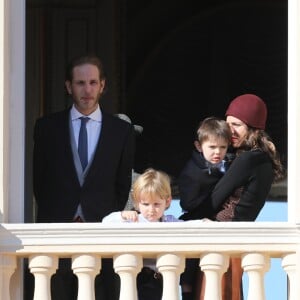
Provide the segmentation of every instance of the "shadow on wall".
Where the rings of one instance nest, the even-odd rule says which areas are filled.
[[[137,151],[136,170],[141,172],[149,166],[164,170],[176,178],[191,153],[195,128],[203,118],[213,115],[223,117],[228,104],[233,97],[243,93],[256,93],[266,101],[269,110],[267,131],[274,140],[285,162],[286,161],[287,97],[287,3],[283,1],[220,1],[219,5],[213,4],[198,9],[169,28],[156,44],[149,48],[142,60],[128,73],[126,98],[130,101],[129,116],[137,123],[144,127],[143,135],[137,140]],[[135,30],[128,31],[128,41],[132,40]],[[133,57],[135,53],[131,53],[129,48],[128,58]],[[144,50],[142,42],[139,48],[134,51]],[[140,34],[144,28],[139,27]],[[135,28],[132,23],[130,28]]]

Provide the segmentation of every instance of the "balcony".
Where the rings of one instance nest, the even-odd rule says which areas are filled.
[[[29,268],[35,279],[35,300],[50,299],[50,278],[57,268],[58,258],[67,257],[72,258],[72,267],[79,280],[78,300],[94,300],[94,278],[101,270],[101,258],[113,257],[115,271],[120,276],[121,282],[120,300],[136,300],[135,278],[142,266],[142,258],[156,258],[157,267],[163,276],[164,283],[163,300],[171,300],[180,299],[179,284],[179,276],[184,268],[185,258],[200,257],[200,268],[206,273],[206,300],[221,300],[221,278],[228,266],[229,257],[242,257],[241,263],[244,270],[248,275],[249,284],[248,293],[244,298],[250,300],[261,300],[266,299],[264,289],[264,277],[269,270],[271,258],[280,258],[282,267],[289,280],[289,300],[300,300],[299,278],[300,280],[299,266],[300,226],[294,224],[278,222],[265,222],[217,223],[183,222],[176,223],[103,224],[99,223],[39,224],[1,224],[0,231],[0,270],[1,278],[0,299],[7,300],[15,300],[22,299],[21,276],[22,266],[21,262],[22,258],[29,258]]]

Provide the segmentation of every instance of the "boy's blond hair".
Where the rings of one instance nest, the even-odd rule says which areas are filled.
[[[143,174],[139,175],[133,184],[132,191],[132,196],[135,208],[137,208],[142,196],[146,194],[152,197],[158,196],[162,199],[167,199],[171,198],[171,181],[169,176],[165,172],[156,170],[149,167]]]

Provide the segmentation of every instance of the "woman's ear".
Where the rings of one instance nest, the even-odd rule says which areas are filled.
[[[200,152],[202,152],[202,148],[199,141],[194,141],[194,145],[196,149]]]

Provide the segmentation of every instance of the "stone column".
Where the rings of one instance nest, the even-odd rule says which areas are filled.
[[[292,254],[287,254],[283,257],[282,262],[282,266],[288,276],[288,292],[289,296],[288,299],[293,300],[299,299],[300,295],[299,286],[299,282],[297,279],[297,254],[295,253],[290,253]],[[298,261],[299,263],[299,258]]]
[[[162,300],[173,299],[179,299],[179,278],[180,274],[184,271],[185,263],[185,259],[183,255],[169,254],[164,254],[158,255],[156,264],[158,271],[162,274],[163,278],[163,293]]]
[[[219,253],[206,253],[200,256],[200,265],[201,269],[205,274],[206,283],[205,288],[205,295],[204,300],[217,300],[221,299],[221,283],[222,277],[224,273],[228,269],[229,263],[229,259],[228,255]]]
[[[300,140],[299,134],[300,128],[300,48],[300,9],[299,0],[288,0],[288,168],[288,221],[298,223],[300,222],[300,201],[297,200],[300,199],[299,178],[300,161],[297,159],[299,154]]]
[[[81,255],[72,255],[72,268],[74,273],[78,278],[78,295],[77,300],[95,300],[95,293],[94,284],[95,278],[101,268],[101,258],[97,255],[79,254]]]
[[[113,256],[114,262],[114,267],[115,271],[120,277],[121,284],[119,300],[137,300],[136,277],[140,271],[142,267],[142,258],[140,255],[130,254],[121,254]]]
[[[17,266],[17,261],[15,256],[9,255],[0,255],[0,298],[3,299],[9,300],[11,299],[10,294],[10,280],[12,275],[15,271]]]
[[[249,280],[249,284],[248,295],[247,300],[265,300],[264,281],[264,275],[269,269],[270,265],[270,261],[269,257],[263,254],[257,253],[251,253],[242,255],[242,266],[245,272],[247,272]]]
[[[51,300],[51,292],[50,287],[51,277],[53,273],[55,273],[58,266],[58,257],[53,255],[46,255],[39,254],[35,255],[31,255],[29,258],[29,266],[30,272],[34,275],[35,281],[34,300]]]

